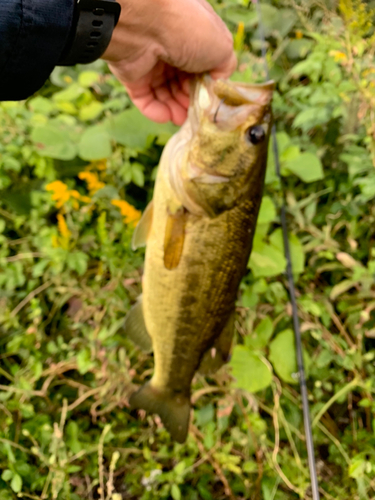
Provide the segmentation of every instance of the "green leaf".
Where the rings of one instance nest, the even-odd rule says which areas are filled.
[[[303,296],[298,299],[298,304],[304,311],[313,315],[317,317],[321,317],[322,315],[322,309],[323,309],[320,303],[316,301],[317,300],[313,297],[307,296],[303,297]]]
[[[257,224],[267,224],[274,221],[276,217],[276,210],[273,202],[271,198],[267,196],[264,196],[261,205],[258,217]]]
[[[55,106],[51,100],[41,96],[37,96],[29,101],[28,104],[29,109],[36,113],[40,113],[44,115],[49,115],[55,108]]]
[[[215,412],[214,408],[212,404],[208,404],[195,412],[195,418],[196,424],[200,427],[206,426],[209,423],[214,421],[215,413]]]
[[[237,6],[228,6],[223,11],[223,16],[225,20],[237,25],[241,22],[244,23],[245,27],[250,28],[256,26],[258,21],[258,17],[255,9],[249,9],[245,7]]]
[[[268,184],[278,182],[278,178],[276,174],[275,167],[275,163],[273,145],[273,140],[270,140],[268,147],[268,157],[265,183]],[[281,159],[285,149],[287,149],[291,143],[290,137],[284,132],[277,132],[276,137],[279,153]]]
[[[85,90],[82,86],[75,82],[71,84],[68,87],[61,91],[54,94],[52,98],[56,103],[66,102],[70,102],[74,101],[82,95],[85,91]]]
[[[90,161],[103,159],[111,156],[112,152],[110,137],[107,131],[100,125],[87,128],[81,137],[78,148],[79,150],[79,156],[84,160]]]
[[[12,489],[15,493],[19,493],[21,491],[22,487],[22,479],[20,475],[15,473],[11,481],[10,485]]]
[[[298,59],[305,58],[307,54],[311,49],[313,45],[313,41],[305,38],[300,39],[294,39],[290,40],[285,50],[285,54],[292,59]]]
[[[300,112],[296,117],[293,123],[293,128],[301,128],[305,132],[307,132],[314,127],[325,124],[329,121],[330,117],[328,108],[315,106],[316,107],[310,107]]]
[[[79,373],[83,375],[84,374],[88,372],[93,365],[93,363],[91,360],[91,354],[90,350],[86,348],[87,349],[82,349],[77,355],[76,359],[77,361],[77,365]]]
[[[4,481],[9,481],[13,476],[13,472],[9,469],[5,469],[2,474],[1,477]]]
[[[299,146],[291,145],[284,149],[280,157],[281,162],[284,162],[291,161],[295,159],[300,157],[301,153]]]
[[[266,37],[278,35],[278,37],[282,38],[286,36],[293,27],[297,19],[296,11],[288,8],[275,7],[269,4],[264,3],[260,5],[264,29]]]
[[[272,363],[277,374],[286,382],[294,384],[298,383],[298,379],[292,377],[292,374],[297,372],[296,353],[294,335],[290,328],[279,333],[270,345],[270,350],[269,359]]]
[[[143,188],[145,180],[144,175],[144,166],[138,163],[133,163],[131,166],[131,171],[132,181],[138,186]]]
[[[310,57],[300,62],[293,66],[289,74],[292,76],[296,77],[304,75],[309,76],[313,81],[317,81],[322,71],[324,61],[321,57],[313,59],[314,58]]]
[[[35,264],[33,264],[32,271],[32,275],[34,278],[42,276],[44,271],[49,264],[51,262],[47,259],[41,259],[40,261]]]
[[[171,489],[171,495],[173,499],[174,500],[181,500],[182,496],[181,497],[181,492],[177,484],[172,484]]]
[[[174,473],[181,476],[184,472],[186,468],[186,464],[184,460],[181,460],[174,468]]]
[[[129,110],[126,110],[118,115],[107,120],[106,126],[111,138],[120,144],[132,148],[139,150],[145,149],[147,142],[148,136],[161,136],[164,134],[172,135],[177,129],[176,127],[170,124],[157,124],[143,116],[138,109],[133,107]]]
[[[293,273],[296,274],[301,274],[304,270],[305,255],[302,244],[299,239],[295,234],[289,234],[288,237],[290,250],[291,254]],[[281,228],[277,228],[271,235],[269,239],[271,244],[281,252],[284,252],[284,248],[282,230]]]
[[[80,73],[78,77],[78,81],[81,86],[86,88],[91,87],[96,83],[98,82],[100,78],[100,74],[98,72],[94,71],[84,71]]]
[[[251,334],[245,337],[245,342],[246,346],[252,349],[262,349],[266,347],[273,333],[273,325],[272,321],[268,316],[260,322]]]
[[[12,170],[16,172],[20,172],[22,167],[22,165],[20,161],[12,156],[4,155],[3,159],[2,160],[2,165],[5,171],[6,170]]]
[[[363,456],[358,455],[353,458],[351,464],[350,462],[348,473],[349,471],[349,476],[356,479],[361,478],[365,476],[366,465],[366,461]],[[366,496],[362,496],[363,499],[368,498],[367,494]]]
[[[253,393],[260,391],[269,386],[272,380],[272,374],[269,368],[256,354],[251,352],[246,346],[238,345],[234,349],[230,364],[233,375],[236,380],[235,386],[246,390]]]
[[[49,123],[49,124],[37,126],[31,131],[31,139],[34,143],[38,151],[39,155],[62,160],[72,160],[76,155],[77,151],[76,146],[72,141],[68,131],[58,127],[57,125]]]
[[[287,133],[285,132],[277,132],[276,137],[278,148],[280,154],[283,154],[285,150],[289,147],[291,143],[291,139]],[[272,148],[272,145],[270,140],[270,144]]]
[[[68,266],[71,270],[76,271],[79,275],[83,275],[86,271],[87,269],[88,257],[85,253],[78,251],[76,252],[70,253],[67,258],[67,262]]]
[[[286,261],[282,251],[269,244],[268,244],[257,238],[254,238],[254,244],[249,263],[249,266],[253,273],[255,278],[276,276],[284,272],[286,265]]]
[[[296,175],[303,181],[307,183],[313,182],[324,178],[324,173],[321,161],[317,156],[311,153],[307,152],[302,154],[295,158],[285,162],[283,166]]]
[[[357,285],[357,281],[348,279],[342,281],[333,287],[330,294],[330,298],[331,300],[335,300],[338,296],[344,293],[352,288]]]
[[[86,121],[93,120],[98,117],[103,110],[103,104],[97,101],[92,101],[91,103],[85,106],[81,107],[80,111],[79,112],[79,117],[82,121]]]
[[[247,286],[241,296],[241,303],[244,307],[251,308],[255,307],[258,302],[259,298],[259,294],[255,292],[253,286]]]

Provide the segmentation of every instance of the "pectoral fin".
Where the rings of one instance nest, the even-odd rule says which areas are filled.
[[[140,296],[137,302],[130,310],[125,319],[124,328],[125,334],[137,345],[146,352],[152,352],[153,348],[151,338],[147,330],[144,319],[142,301],[142,296]]]
[[[153,215],[153,200],[147,206],[143,213],[141,218],[134,231],[131,245],[133,250],[146,245],[150,230],[152,225]]]
[[[164,264],[167,269],[171,270],[176,268],[179,264],[183,249],[185,236],[185,228],[187,215],[187,211],[182,206],[174,213],[168,214],[167,220],[164,241]]]
[[[227,323],[220,334],[216,339],[213,345],[204,353],[198,370],[200,374],[206,375],[214,373],[224,364],[228,361],[229,355],[234,333],[234,319],[235,315],[233,311],[229,318]]]

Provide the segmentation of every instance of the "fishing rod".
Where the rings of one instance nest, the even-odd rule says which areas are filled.
[[[284,253],[286,260],[286,274],[288,282],[290,301],[291,299],[293,326],[295,339],[298,376],[302,401],[303,418],[310,475],[312,494],[313,500],[320,500],[318,480],[316,466],[309,405],[303,356],[300,326],[296,296],[296,289],[293,274],[290,246],[288,236],[286,213],[286,198],[280,166],[280,158],[276,134],[276,126],[273,125],[271,133],[273,153],[275,164],[275,171],[280,183],[282,194],[282,203],[280,209],[280,214],[283,237]],[[252,0],[256,7],[259,23],[259,30],[261,41],[261,51],[267,80],[269,80],[269,68],[266,57],[266,42],[264,26],[260,4],[260,0]]]

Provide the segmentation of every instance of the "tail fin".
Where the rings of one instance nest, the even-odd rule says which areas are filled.
[[[159,415],[164,425],[171,435],[174,440],[182,444],[186,439],[188,432],[190,413],[190,400],[189,395],[184,395],[168,389],[159,389],[155,388],[148,382],[130,397],[130,404],[132,409],[143,409],[150,413],[155,413]]]

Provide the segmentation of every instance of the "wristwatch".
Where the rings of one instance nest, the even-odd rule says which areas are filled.
[[[73,28],[65,49],[57,65],[66,66],[90,63],[101,57],[109,45],[113,31],[119,19],[121,8],[120,4],[114,0],[77,0],[75,7],[73,21]]]

